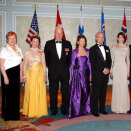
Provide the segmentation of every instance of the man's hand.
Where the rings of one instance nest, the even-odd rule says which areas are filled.
[[[105,75],[109,74],[109,69],[107,68],[105,68],[103,72]]]

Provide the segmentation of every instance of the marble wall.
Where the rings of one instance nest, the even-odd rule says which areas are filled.
[[[55,25],[56,18],[46,17],[38,17],[39,28],[41,40],[41,47],[43,50],[46,41],[52,39],[53,39],[54,35]],[[18,44],[22,47],[23,51],[23,52],[28,48],[29,48],[28,44],[25,41],[30,25],[30,20],[31,22],[32,18],[31,16],[17,16],[16,19],[16,30],[18,37]],[[105,20],[106,32],[106,39],[107,45],[111,47],[114,44],[116,44],[116,38],[119,31],[121,30],[122,20],[111,19],[107,19]],[[62,18],[62,21],[66,37],[67,40],[71,41],[73,48],[75,48],[76,38],[78,34],[79,19],[77,18]],[[85,18],[83,22],[84,22],[84,27],[85,31],[84,33],[87,38],[88,43],[87,47],[89,48],[93,45],[95,44],[95,33],[99,31],[100,31],[100,24],[101,20],[99,19],[97,19]],[[131,44],[131,21],[127,21],[128,29],[128,43]]]

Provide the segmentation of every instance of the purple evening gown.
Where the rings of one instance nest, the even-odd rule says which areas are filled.
[[[68,119],[79,116],[82,116],[87,114],[90,113],[90,87],[89,78],[91,74],[91,65],[89,59],[89,50],[87,49],[85,49],[87,54],[87,56],[78,56],[79,51],[80,50],[76,49],[72,51],[71,66],[71,76],[70,91],[70,95],[69,112]]]

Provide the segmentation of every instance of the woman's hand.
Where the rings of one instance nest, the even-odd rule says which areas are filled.
[[[24,75],[23,80],[25,84],[27,81],[26,77]]]
[[[128,71],[127,78],[128,80],[130,76],[130,73]]]
[[[21,75],[20,76],[20,83],[24,82],[23,81],[23,79]]]
[[[44,80],[45,84],[47,80],[47,76],[45,75],[44,75]]]
[[[5,85],[8,85],[9,84],[9,80],[8,77],[5,77],[4,80]]]
[[[112,80],[113,78],[113,72],[110,72],[110,76]]]

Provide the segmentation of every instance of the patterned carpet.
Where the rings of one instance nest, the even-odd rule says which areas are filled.
[[[112,113],[110,108],[111,100],[111,96],[112,92],[111,88],[109,88],[107,89],[106,102],[106,110],[111,114],[107,115],[100,115],[100,117],[95,117],[89,114],[89,115],[81,117],[74,118],[70,120],[67,120],[67,116],[63,116],[60,111],[60,108],[58,110],[58,114],[54,117],[51,116],[50,108],[49,110],[48,108],[49,115],[45,117],[38,118],[34,118],[30,119],[25,116],[21,114],[20,121],[12,121],[4,122],[1,118],[0,121],[0,130],[3,131],[43,131],[54,131],[52,130],[61,131],[79,131],[74,128],[77,126],[79,130],[83,130],[84,131],[84,128],[87,128],[87,126],[91,125],[89,130],[87,131],[93,131],[94,127],[95,129],[95,131],[98,131],[96,125],[99,125],[99,127],[102,127],[101,124],[104,124],[104,128],[106,129],[107,127],[112,131],[113,129],[114,128],[110,129],[108,125],[112,125],[113,121],[112,120],[115,120],[114,124],[118,120],[125,120],[123,121],[121,121],[121,125],[125,126],[127,124],[125,123],[130,123],[131,126],[131,114],[114,114]],[[22,87],[20,101],[21,108],[23,107],[24,89]],[[61,104],[61,94],[59,90],[58,97],[58,106],[59,108]],[[47,97],[48,107],[49,105],[49,93],[47,90]],[[1,94],[0,96],[0,105],[1,103]],[[107,120],[111,120],[111,121],[107,121]],[[108,131],[108,130],[104,130],[104,131]],[[125,121],[126,119],[128,121]],[[81,128],[79,128],[79,127],[83,127]],[[0,113],[1,115],[1,111]],[[101,129],[99,130],[101,131]],[[116,129],[115,131],[117,131]],[[126,131],[125,129],[124,131]],[[92,122],[94,123],[91,123]],[[98,122],[100,123],[97,123]],[[92,126],[93,125],[95,126]]]
[[[106,106],[106,110],[111,114],[105,115],[100,114],[100,117],[95,117],[89,114],[89,115],[81,117],[74,118],[70,120],[67,119],[67,116],[62,115],[60,111],[60,107],[58,110],[58,114],[54,117],[51,116],[50,108],[49,111],[49,115],[45,117],[38,118],[34,118],[30,119],[25,116],[21,114],[21,120],[19,121],[10,121],[4,122],[1,118],[0,121],[0,130],[3,131],[7,130],[8,131],[54,131],[52,130],[61,131],[77,131],[86,129],[87,125],[89,128],[89,130],[88,131],[96,129],[95,131],[101,131],[102,125],[104,126],[103,129],[104,129],[108,128],[112,131],[114,129],[114,125],[111,124],[114,122],[112,120],[115,120],[114,124],[119,122],[116,120],[127,120],[125,121],[121,121],[121,126],[124,125],[122,126],[128,125],[128,127],[131,131],[131,114],[115,114],[111,113],[110,106]],[[123,131],[129,131],[127,130],[120,130]],[[97,126],[99,126],[99,130],[98,130]],[[112,125],[110,128],[109,127],[109,125]],[[110,131],[108,130],[102,130],[105,131]],[[110,120],[108,124],[108,122],[107,120]],[[118,126],[117,127],[119,130]],[[90,124],[90,128],[89,126]],[[125,127],[124,129],[126,129]],[[116,129],[115,131],[117,131]],[[77,127],[79,128],[76,128]]]

